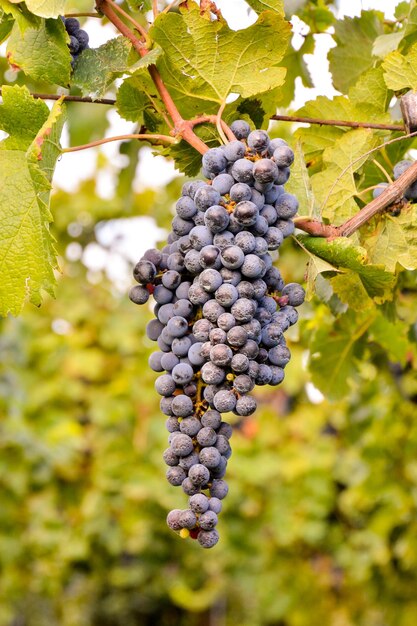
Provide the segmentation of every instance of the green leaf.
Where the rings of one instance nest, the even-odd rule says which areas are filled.
[[[384,70],[384,77],[387,87],[395,91],[401,90],[406,88],[417,89],[417,43],[415,43],[404,56],[398,51],[391,52],[385,59],[382,65]]]
[[[39,28],[41,23],[40,19],[28,11],[26,5],[22,2],[18,4],[15,4],[6,0],[0,0],[0,7],[6,15],[9,15],[13,17],[22,33],[28,28]]]
[[[41,304],[41,289],[53,294],[55,282],[56,255],[49,226],[52,219],[48,206],[50,182],[57,157],[60,151],[59,138],[64,121],[62,102],[58,101],[50,112],[44,102],[31,98],[27,88],[15,87],[3,87],[3,104],[0,108],[0,127],[10,135],[0,143],[0,211],[2,226],[2,235],[0,241],[0,314],[4,316],[10,312],[15,315],[19,313],[26,299],[37,305]],[[15,124],[18,115],[26,122],[23,129]]]
[[[356,83],[349,89],[349,98],[354,105],[359,109],[363,115],[366,115],[368,120],[374,119],[380,123],[385,121],[389,122],[389,114],[384,115],[389,105],[391,94],[387,89],[384,79],[383,70],[381,66],[368,70],[362,74]]]
[[[352,18],[347,17],[335,23],[335,39],[337,46],[329,52],[330,70],[332,74],[334,86],[342,93],[346,93],[350,86],[355,83],[362,73],[373,66],[372,50],[374,41],[379,35],[383,34],[383,28],[382,23],[383,15],[373,11],[362,11],[361,16]]]
[[[353,174],[359,170],[367,159],[366,152],[376,145],[376,139],[373,132],[368,129],[357,129],[348,132],[335,141],[334,145],[325,149],[323,153],[323,160],[326,167],[323,171],[314,174],[311,178],[311,185],[316,198],[322,210],[322,217],[328,218],[335,225],[342,223],[359,209],[353,197],[357,192],[356,182]]]
[[[145,56],[140,58],[130,69],[131,73],[137,70],[148,67],[153,64],[156,64],[156,62],[163,52],[159,46],[154,46]]]
[[[345,272],[329,279],[334,294],[336,294],[340,301],[349,306],[353,311],[359,312],[373,307],[375,305],[365,289],[358,274],[352,271],[345,271]]]
[[[2,43],[9,36],[12,29],[13,28],[14,20],[11,16],[3,15],[1,20],[0,23],[0,43]]]
[[[318,217],[315,210],[315,200],[307,168],[305,163],[305,159],[301,143],[302,142],[298,141],[294,147],[294,162],[291,168],[291,175],[285,187],[286,191],[296,196],[299,202],[299,214],[305,216],[303,215]]]
[[[297,78],[301,78],[303,86],[311,88],[314,87],[305,59],[305,54],[310,54],[314,52],[314,38],[307,36],[303,44],[299,50],[295,50],[290,44],[282,62],[287,71],[284,84],[279,89],[279,94],[276,98],[275,103],[275,109],[272,113],[276,112],[277,105],[280,107],[288,107],[294,98],[295,82]]]
[[[358,370],[357,361],[363,350],[363,343],[362,338],[375,318],[377,312],[373,311],[356,314],[350,310],[344,314],[333,323],[321,323],[311,342],[310,351],[310,369],[313,383],[330,399],[341,399],[350,391],[350,384],[356,378]]]
[[[404,36],[404,30],[399,30],[399,31],[391,33],[381,35],[375,39],[372,52],[374,56],[378,57],[383,58],[388,54],[393,51],[397,49]]]
[[[408,204],[401,212],[399,216],[394,217],[388,214],[378,216],[360,230],[361,244],[367,251],[369,259],[372,263],[384,265],[389,272],[395,272],[397,263],[406,269],[412,270],[417,269],[417,204]]]
[[[77,59],[72,80],[73,84],[79,87],[84,95],[88,94],[95,98],[99,98],[103,96],[115,78],[121,75],[128,70],[128,60],[131,49],[131,43],[125,38],[121,36],[110,40],[98,48],[85,50]]]
[[[198,175],[201,169],[201,155],[185,141],[181,141],[166,149],[166,154],[171,156],[175,161],[176,167],[183,173],[190,177]],[[196,134],[210,147],[218,146],[218,134],[216,128],[211,125],[200,125],[194,128]]]
[[[30,12],[38,16],[45,18],[57,18],[65,13],[66,0],[25,0],[26,5]]]
[[[144,90],[144,81],[145,77],[141,74],[125,80],[122,84],[117,93],[117,108],[120,116],[129,121],[141,123],[143,122],[143,115],[145,108],[150,106],[151,102],[147,94]]]
[[[351,100],[341,96],[337,96],[332,99],[322,96],[318,96],[315,100],[309,101],[300,109],[297,111],[296,115],[300,116],[324,119],[334,119],[350,121],[367,121],[367,113],[362,113]],[[314,164],[318,163],[325,148],[333,146],[336,140],[344,135],[348,131],[342,128],[333,126],[327,126],[311,125],[310,127],[298,129],[295,134],[297,138],[301,139],[306,160]]]
[[[378,265],[369,263],[367,251],[363,248],[356,246],[347,238],[339,238],[329,241],[320,237],[313,237],[301,235],[298,238],[304,248],[316,256],[324,260],[335,268],[342,270],[349,270],[357,274],[367,294],[378,304],[393,298],[393,288],[397,279],[393,274],[386,271],[383,264]]]
[[[327,0],[313,0],[308,2],[305,8],[297,13],[301,20],[307,24],[310,28],[310,32],[315,34],[319,33],[326,32],[328,28],[334,24],[336,18],[332,10],[325,4],[328,4]]]
[[[150,31],[150,36],[163,48],[164,54],[157,64],[166,85],[183,115],[188,116],[216,111],[230,93],[236,93],[246,98],[282,85],[286,72],[285,68],[276,66],[282,61],[290,35],[290,26],[281,15],[270,12],[263,13],[255,24],[242,31],[232,31],[224,21],[211,21],[201,16],[198,6],[193,2],[179,14],[174,13],[160,14]]]
[[[259,14],[264,11],[269,10],[274,12],[283,17],[284,15],[284,5],[283,0],[245,0],[248,5],[257,13]]]
[[[62,20],[47,19],[42,21],[37,28],[26,28],[22,33],[16,23],[13,28],[7,47],[7,54],[10,63],[23,71],[33,79],[61,85],[67,86],[70,79],[70,62],[71,58],[67,44],[67,35]]]
[[[388,320],[380,313],[372,323],[369,329],[370,339],[380,345],[387,353],[392,360],[405,364],[407,357],[407,353],[409,349],[409,345],[407,338],[408,326],[400,321],[393,323]]]
[[[27,88],[18,86],[12,87],[5,85],[2,88],[2,93],[3,103],[0,107],[0,129],[7,133],[9,136],[1,142],[2,149],[13,150],[26,150],[31,144],[35,138],[39,129],[41,128],[48,118],[49,110],[46,104],[40,99],[34,99],[30,94]]]
[[[307,287],[306,292],[306,296],[307,300],[311,300],[315,294],[321,296],[318,292],[320,287],[324,287],[326,291],[326,296],[328,296],[325,301],[330,298],[333,293],[327,280],[324,280],[323,275],[332,275],[337,274],[340,270],[310,251],[303,243],[303,237],[300,236],[295,239],[300,246],[309,257],[307,265],[306,278],[306,283]]]

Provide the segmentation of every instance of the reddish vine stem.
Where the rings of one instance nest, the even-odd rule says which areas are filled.
[[[72,95],[47,94],[30,92],[30,95],[35,98],[45,100],[51,100],[55,101],[63,99],[66,101],[73,102],[91,103],[109,105],[114,105],[117,100],[104,98],[100,99],[94,99],[90,97],[84,97]],[[0,96],[2,95],[2,91],[0,87]]]
[[[128,134],[105,138],[91,142],[87,144],[66,148],[61,150],[62,153],[68,153],[82,150],[101,145],[115,141],[121,141],[135,139],[148,141],[153,144],[166,145],[174,144],[177,141],[172,137],[164,135],[154,134],[139,133],[137,134]]]
[[[380,195],[364,207],[356,214],[342,225],[338,226],[328,225],[313,219],[300,217],[294,220],[296,227],[313,236],[324,237],[330,239],[338,237],[346,237],[350,236],[376,215],[394,203],[399,202],[408,187],[417,181],[417,160],[394,182],[387,187]]]
[[[106,0],[107,3],[112,7],[126,19],[131,22],[131,23],[144,39],[146,40],[147,36],[147,31],[133,18],[116,3],[111,0]]]
[[[149,73],[170,116],[174,124],[173,136],[181,137],[203,155],[209,148],[194,132],[188,121],[183,119],[165,85],[155,65],[150,65],[148,68]],[[130,40],[134,48],[142,58],[148,51],[144,41],[139,40],[136,36],[116,14],[106,0],[98,0],[97,7],[114,25],[122,34]]]
[[[191,127],[201,124],[206,123],[210,123],[216,126],[217,120],[217,115],[202,115],[189,120],[188,122]],[[229,141],[235,141],[236,137],[227,124],[223,119],[221,121],[222,128],[227,137]]]
[[[272,115],[269,119],[277,121],[295,122],[333,126],[342,126],[354,128],[366,128],[396,131],[405,131],[404,125],[392,124],[382,124],[367,122],[346,121],[340,120],[334,120],[315,118],[295,116],[279,115]]]

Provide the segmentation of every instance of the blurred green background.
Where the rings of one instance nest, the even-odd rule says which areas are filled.
[[[417,272],[401,272],[393,303],[383,304],[384,319],[401,319],[401,337],[392,323],[350,344],[362,310],[347,309],[334,295],[324,304],[317,297],[302,306],[299,324],[288,333],[292,357],[281,387],[258,389],[259,411],[248,419],[234,418],[233,453],[228,466],[229,496],[225,501],[219,527],[221,538],[217,547],[207,552],[190,540],[184,541],[168,529],[164,520],[169,509],[186,506],[186,495],[167,484],[162,456],[167,436],[147,359],[153,347],[144,334],[151,308],[134,306],[127,298],[127,284],[108,275],[122,275],[133,259],[123,259],[123,239],[110,243],[102,269],[92,269],[85,259],[99,239],[100,227],[109,220],[154,218],[160,227],[169,228],[172,207],[184,180],[178,177],[161,189],[133,189],[138,158],[137,143],[120,145],[121,162],[117,167],[106,149],[95,153],[95,175],[67,192],[56,190],[51,201],[60,267],[56,300],[47,297],[40,310],[28,305],[21,316],[0,321],[0,626],[389,626],[414,626],[417,622],[417,424],[416,321]],[[308,368],[309,349],[318,340],[322,347],[340,332],[349,357],[349,384],[338,395],[342,401],[326,400],[326,350],[315,372],[316,390]],[[69,103],[68,143],[75,145],[101,138],[114,120],[105,107]],[[287,281],[303,281],[308,257],[294,241],[286,241],[278,266]],[[12,73],[4,59],[0,59],[1,83],[24,83],[35,92],[48,88]],[[67,155],[68,175],[85,166],[84,156]],[[104,198],[99,186],[111,178],[115,187]],[[291,138],[289,126],[276,126],[274,133]],[[73,4],[78,8],[92,7],[82,0]],[[405,351],[401,365],[392,356]],[[323,3],[309,3],[318,11]],[[144,242],[138,241],[138,259]],[[294,76],[303,69],[293,67]]]

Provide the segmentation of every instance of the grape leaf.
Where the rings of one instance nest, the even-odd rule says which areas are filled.
[[[283,0],[245,0],[248,5],[257,13],[259,14],[264,11],[268,10],[276,12],[279,16],[284,16],[284,5]]]
[[[141,74],[125,80],[120,87],[117,93],[117,108],[120,116],[129,121],[141,123],[143,122],[143,115],[145,108],[151,106],[151,102],[145,90],[144,80],[146,77],[141,75],[142,73]],[[151,82],[150,78],[147,82]],[[150,89],[152,87],[149,83]]]
[[[372,263],[384,265],[389,272],[395,272],[397,263],[406,269],[412,270],[417,269],[417,205],[410,204],[401,210],[401,215],[394,217],[388,214],[380,215],[360,230],[361,244],[367,251],[369,259]]]
[[[334,119],[350,121],[359,121],[362,119],[366,121],[367,115],[362,116],[360,112],[351,100],[340,96],[330,99],[324,96],[319,96],[315,100],[307,102],[302,108],[297,111],[296,115],[300,116],[324,119]],[[325,148],[333,146],[337,138],[341,137],[348,131],[340,127],[332,126],[316,126],[312,125],[307,128],[301,128],[296,131],[295,136],[301,139],[305,156],[307,161],[312,164],[318,163]]]
[[[311,178],[311,185],[316,198],[322,208],[322,217],[328,218],[335,225],[342,223],[358,211],[358,206],[354,200],[354,196],[357,192],[356,184],[353,174],[360,169],[368,157],[363,155],[376,144],[376,139],[372,131],[368,129],[357,129],[348,132],[335,141],[334,145],[326,148],[323,154],[323,161],[326,166],[324,170],[315,174]]]
[[[369,330],[370,339],[380,345],[388,354],[392,360],[405,364],[409,347],[407,339],[408,326],[399,320],[395,323],[390,322],[380,313],[372,323]]]
[[[399,31],[391,33],[381,35],[375,39],[372,52],[373,55],[378,57],[383,58],[388,54],[393,51],[397,49],[404,36],[404,30],[399,30]]]
[[[398,51],[391,52],[385,59],[382,64],[384,71],[384,77],[387,87],[396,91],[406,88],[417,89],[417,42],[409,50],[405,56]]]
[[[383,34],[383,27],[382,23],[383,15],[375,11],[362,11],[361,16],[352,18],[348,17],[335,23],[335,32],[334,36],[337,46],[329,51],[330,70],[332,74],[334,86],[342,93],[346,93],[350,86],[355,83],[362,73],[373,66],[372,49],[374,41],[379,35]]]
[[[72,82],[81,89],[84,95],[90,95],[94,98],[99,98],[103,96],[113,80],[128,70],[128,61],[131,48],[131,43],[125,38],[121,36],[110,40],[101,46],[95,49],[88,49],[83,51],[76,61]]]
[[[359,276],[354,271],[346,271],[334,277],[330,277],[329,281],[334,293],[345,304],[351,309],[358,312],[374,307],[374,303],[367,293]]]
[[[28,27],[22,33],[17,23],[13,27],[7,48],[7,54],[9,63],[22,70],[33,79],[66,86],[69,84],[71,67],[70,62],[71,58],[67,44],[67,35],[62,20],[47,19],[41,21],[37,28]]]
[[[180,141],[180,142],[169,147],[165,153],[173,158],[176,166],[180,171],[188,176],[194,176],[198,175],[201,169],[201,155],[185,141]],[[197,135],[210,147],[218,146],[219,141],[217,131],[215,127],[211,125],[198,125],[194,130]]]
[[[65,8],[66,0],[25,0],[26,5],[30,12],[38,16],[45,18],[57,18],[65,13]]]
[[[314,295],[318,295],[319,280],[322,275],[332,275],[337,274],[340,270],[318,256],[310,252],[308,248],[303,245],[302,237],[297,237],[296,241],[308,256],[309,258],[306,270],[306,296],[307,300],[311,300]],[[328,291],[331,291],[328,282],[323,279],[323,283],[326,283],[326,287]]]
[[[280,92],[275,101],[275,108],[271,111],[272,115],[276,112],[277,106],[282,107],[288,107],[294,98],[295,82],[298,77],[301,79],[303,86],[311,88],[314,87],[305,59],[305,54],[310,54],[314,53],[314,39],[307,36],[303,44],[300,49],[296,50],[290,44],[282,62],[287,70],[284,84],[279,88]]]
[[[139,59],[130,69],[131,73],[137,70],[148,67],[153,64],[156,64],[157,59],[159,58],[163,51],[159,46],[154,46],[147,54]]]
[[[232,31],[224,21],[210,21],[201,16],[198,5],[192,2],[179,14],[171,13],[159,15],[150,31],[150,36],[164,49],[164,56],[158,60],[157,64],[166,85],[183,115],[187,117],[198,114],[215,112],[223,104],[230,93],[236,93],[245,98],[275,88],[283,83],[286,71],[284,67],[276,67],[282,60],[289,40],[291,28],[282,16],[269,12],[263,13],[255,24],[242,31]]]
[[[369,263],[369,258],[366,249],[354,245],[348,238],[339,238],[329,241],[320,237],[312,237],[305,235],[300,235],[298,238],[304,248],[316,256],[324,260],[339,270],[349,270],[354,272],[358,275],[367,294],[378,304],[393,298],[393,287],[396,281],[395,275],[385,270],[384,264],[375,264]]]
[[[322,322],[313,337],[310,348],[310,369],[313,383],[330,399],[341,399],[350,391],[350,383],[354,381],[357,374],[357,360],[362,354],[364,347],[364,342],[360,341],[376,317],[376,309],[359,313],[349,311],[339,317],[336,321],[327,323]]]
[[[368,70],[361,75],[356,83],[349,89],[349,99],[361,112],[370,122],[374,119],[379,123],[390,122],[390,115],[386,113],[391,97],[391,93],[387,90],[381,65],[379,67]]]
[[[134,73],[130,78],[124,80],[117,93],[117,105],[119,114],[125,119],[145,125],[149,131],[154,132],[158,130],[163,133],[168,133],[169,129],[162,119],[167,116],[164,105],[158,94],[154,84],[148,72],[143,67]]]
[[[7,15],[3,15],[0,21],[0,44],[8,38],[13,27],[14,22],[13,18]]]
[[[41,22],[40,18],[30,13],[24,3],[14,4],[8,0],[0,0],[0,7],[6,15],[10,15],[16,22],[19,28],[22,33],[28,28],[39,28]]]
[[[294,163],[291,168],[291,176],[285,187],[286,191],[296,196],[299,202],[299,214],[305,216],[303,215],[318,217],[320,216],[315,212],[315,200],[313,191],[312,191],[310,179],[305,162],[305,159],[301,143],[302,142],[298,141],[294,147]]]
[[[41,301],[41,289],[53,294],[55,279],[53,270],[56,266],[56,255],[49,226],[52,219],[48,206],[50,183],[56,159],[59,153],[59,138],[64,121],[63,106],[61,101],[56,102],[50,113],[44,102],[33,99],[25,87],[4,87],[2,91],[3,104],[0,108],[0,128],[10,135],[0,143],[0,210],[2,229],[0,244],[0,315],[18,314],[27,298],[33,303],[39,305]],[[15,122],[18,116],[25,122],[22,128]]]

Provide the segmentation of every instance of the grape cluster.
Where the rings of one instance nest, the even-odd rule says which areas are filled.
[[[145,304],[152,293],[155,303],[155,318],[147,325],[147,334],[160,348],[150,356],[150,367],[161,374],[154,385],[162,398],[160,404],[169,434],[169,445],[163,456],[168,467],[167,478],[170,484],[181,487],[189,497],[189,508],[170,511],[167,520],[169,527],[183,536],[195,537],[204,548],[214,547],[219,537],[216,527],[223,500],[229,490],[224,477],[231,452],[230,441],[232,427],[222,419],[222,413],[232,412],[239,416],[249,416],[256,410],[256,399],[249,394],[256,385],[278,385],[284,379],[284,369],[291,356],[283,334],[299,318],[296,309],[304,301],[304,289],[296,283],[285,284],[273,261],[281,244],[294,230],[293,218],[298,208],[297,198],[284,191],[294,157],[292,150],[283,139],[270,139],[263,130],[252,131],[246,122],[238,120],[231,127],[237,139],[222,147],[210,149],[203,155],[203,174],[209,181],[198,180],[185,183],[176,210],[167,244],[162,250],[149,249],[134,268],[134,277],[139,284],[130,289],[130,299],[137,304]]]
[[[394,166],[393,171],[393,177],[395,181],[414,163],[410,160],[405,159],[400,161]],[[404,199],[408,201],[415,202],[417,201],[417,182],[406,189],[404,195]],[[386,182],[382,182],[377,185],[373,191],[373,197],[376,198],[380,196],[383,191],[390,185]]]
[[[71,64],[74,65],[75,61],[82,51],[89,47],[89,38],[88,33],[80,28],[80,24],[78,19],[71,17],[65,18],[61,17],[64,23],[67,32],[70,38],[70,42],[68,45],[71,54],[72,60]]]

